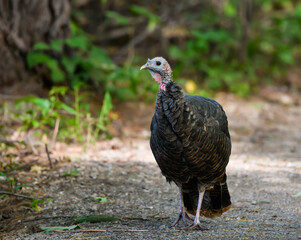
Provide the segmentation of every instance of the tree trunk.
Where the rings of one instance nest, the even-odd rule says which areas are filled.
[[[240,46],[239,58],[240,62],[245,62],[247,59],[247,50],[249,39],[250,26],[252,10],[252,0],[243,0],[239,1],[239,8],[241,27],[242,33],[241,37]]]
[[[40,79],[29,70],[26,65],[26,53],[32,49],[33,45],[37,42],[45,42],[47,43],[55,39],[66,38],[69,34],[69,15],[70,9],[69,2],[65,0],[0,0],[0,92],[5,93],[10,93],[10,88],[14,85],[22,85],[25,87],[29,85],[28,81],[35,82]]]

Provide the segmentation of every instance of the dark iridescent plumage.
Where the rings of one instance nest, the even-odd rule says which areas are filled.
[[[169,182],[172,181],[178,185],[180,191],[181,201],[181,207],[179,215],[174,225],[181,219],[185,222],[188,217],[187,212],[196,215],[194,223],[191,227],[194,228],[200,227],[199,215],[210,217],[220,216],[225,211],[229,209],[231,204],[226,182],[226,175],[225,170],[228,163],[231,150],[231,142],[228,127],[227,117],[220,104],[211,99],[199,96],[183,95],[182,90],[176,83],[171,80],[171,70],[166,60],[162,58],[156,58],[148,61],[144,68],[149,68],[153,73],[157,73],[161,75],[160,88],[157,97],[154,117],[151,124],[151,136],[150,143],[152,151],[159,166],[163,174]],[[161,61],[162,66],[157,67],[159,61]],[[167,81],[164,76],[170,76]],[[166,69],[169,69],[170,73],[166,73]]]

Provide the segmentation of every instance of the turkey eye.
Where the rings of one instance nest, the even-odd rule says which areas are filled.
[[[156,61],[156,65],[159,66],[161,65],[161,62],[160,61]]]

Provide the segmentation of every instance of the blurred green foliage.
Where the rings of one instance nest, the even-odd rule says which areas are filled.
[[[194,80],[200,90],[196,90],[191,93],[207,95],[220,91],[229,91],[243,97],[256,93],[262,84],[280,84],[292,87],[287,73],[292,69],[300,68],[301,46],[300,20],[301,12],[301,3],[296,0],[247,0],[241,1],[235,0],[213,1],[206,0],[198,2],[193,1],[162,3],[157,0],[144,2],[138,5],[135,1],[109,3],[109,1],[102,2],[101,8],[93,10],[103,16],[100,22],[95,24],[94,19],[88,15],[91,9],[81,15],[83,26],[87,29],[99,30],[107,35],[106,39],[100,34],[94,36],[106,49],[110,49],[110,55],[129,66],[143,64],[146,59],[158,56],[163,56],[171,63],[176,81],[185,86],[188,80]],[[130,76],[124,67],[115,70],[105,81],[112,82],[122,81],[125,86],[132,86],[125,89],[117,89],[116,84],[109,84],[110,92],[118,92],[113,97],[125,95],[125,99],[145,99],[145,96],[155,95],[157,88],[156,84],[147,77],[138,74],[135,67]],[[129,62],[127,54],[131,55],[134,50],[133,62]]]
[[[295,60],[301,58],[301,34],[300,30],[301,22],[301,3],[294,4],[294,1],[286,0],[273,1],[269,0],[262,1],[252,1],[259,12],[253,14],[261,17],[251,21],[244,26],[241,22],[241,17],[237,12],[239,5],[239,1],[225,1],[222,7],[223,12],[216,8],[212,7],[205,10],[211,10],[197,16],[198,24],[190,30],[191,36],[184,47],[177,45],[171,45],[169,49],[169,53],[172,59],[177,62],[174,72],[176,76],[186,75],[187,76],[194,76],[199,83],[201,83],[203,88],[213,91],[227,90],[235,93],[241,96],[248,96],[252,91],[256,91],[261,84],[277,80],[285,77],[287,71],[293,67],[298,67],[299,62]],[[243,39],[243,30],[247,31],[247,39]],[[239,56],[245,51],[245,56]]]
[[[147,58],[162,55],[169,60],[172,66],[175,80],[185,87],[188,92],[208,96],[218,91],[230,91],[244,98],[257,91],[262,84],[279,82],[283,83],[289,70],[300,67],[301,49],[301,3],[294,0],[249,0],[243,1],[227,0],[217,4],[211,1],[205,1],[197,5],[192,1],[170,6],[162,10],[151,5],[147,6],[120,3],[103,9],[102,15],[101,30],[110,37],[106,40],[100,39],[104,47],[97,46],[96,43],[99,36],[87,34],[76,20],[71,23],[71,35],[69,39],[56,40],[48,44],[44,43],[35,44],[33,50],[27,54],[28,67],[33,68],[43,64],[49,71],[53,85],[69,86],[69,94],[73,95],[74,104],[68,105],[60,100],[67,92],[57,92],[65,88],[53,88],[48,99],[29,97],[21,99],[16,103],[31,102],[39,111],[31,110],[17,116],[22,120],[25,129],[38,128],[54,128],[57,119],[61,120],[59,135],[62,139],[72,138],[83,141],[85,135],[94,137],[105,130],[109,120],[108,115],[113,106],[111,97],[118,100],[154,100],[158,86],[147,73],[141,73],[138,66],[144,63]],[[103,104],[97,119],[93,120],[88,104],[83,102],[82,90],[96,90],[103,98]],[[114,62],[112,56],[117,56],[123,61],[119,65]],[[108,1],[101,1],[102,6],[110,6]],[[66,112],[68,117],[62,119],[62,111]],[[182,13],[173,17],[173,11]]]
[[[49,69],[51,78],[53,84],[69,84],[74,91],[76,86],[80,85],[85,88],[94,89],[103,94],[106,92],[110,93],[113,97],[119,100],[132,100],[152,98],[148,91],[153,89],[152,84],[145,81],[139,81],[140,77],[139,67],[133,66],[131,62],[126,62],[121,66],[116,65],[108,55],[104,49],[97,46],[92,42],[92,36],[86,33],[74,23],[71,23],[71,37],[68,39],[56,40],[48,44],[39,42],[34,45],[33,50],[27,54],[27,63],[30,69],[40,64],[44,64]],[[122,17],[115,13],[108,11],[107,16],[116,18],[118,23],[123,23],[126,18],[120,20]]]
[[[153,31],[160,22],[161,22],[160,17],[148,10],[147,8],[136,5],[132,5],[130,8],[130,10],[134,13],[138,15],[140,15],[147,18],[148,22],[148,23],[147,27],[149,31]]]

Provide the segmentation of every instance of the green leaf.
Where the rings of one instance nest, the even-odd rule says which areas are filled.
[[[295,16],[299,19],[301,19],[301,3],[299,3],[296,8],[295,12]]]
[[[15,104],[17,104],[23,102],[31,102],[32,103],[33,102],[35,98],[38,98],[34,96],[26,96],[21,98],[20,98],[16,100],[15,99]]]
[[[29,52],[27,55],[27,63],[29,67],[30,68],[31,68],[38,64],[44,64],[50,69],[51,73],[51,77],[54,82],[61,82],[64,80],[65,76],[64,72],[60,69],[58,62],[54,59],[43,53],[37,52]]]
[[[36,50],[50,50],[50,49],[60,52],[62,51],[62,48],[63,40],[56,40],[54,41],[53,41],[49,44],[47,44],[43,42],[39,42],[34,44],[33,49]]]
[[[226,16],[230,17],[230,18],[235,16],[236,14],[236,10],[234,6],[229,2],[227,2],[224,6],[224,12]]]
[[[51,48],[52,49],[58,52],[61,52],[62,50],[63,40],[59,39],[59,40],[52,41],[50,44]]]
[[[39,121],[34,119],[31,120],[31,121],[33,128],[38,128],[40,125]]]
[[[27,63],[30,69],[36,65],[41,63],[45,63],[46,64],[52,61],[54,61],[54,59],[53,59],[47,55],[43,53],[39,52],[29,52],[26,57]]]
[[[2,172],[0,172],[0,176],[4,177],[6,181],[10,181],[10,178],[7,176],[8,175]]]
[[[51,104],[50,100],[42,98],[39,98],[37,97],[33,99],[32,103],[36,105],[37,106],[38,106],[42,109],[46,109],[46,110],[50,109],[51,105]]]
[[[129,18],[123,16],[116,12],[112,11],[106,11],[105,14],[108,17],[113,19],[119,24],[124,25],[128,23],[129,22]]]
[[[15,101],[15,104],[17,104],[21,102],[24,102],[31,103],[40,108],[44,110],[49,110],[51,106],[51,104],[50,100],[33,96],[28,96],[20,98]]]
[[[183,51],[182,53],[182,51],[178,46],[172,45],[171,45],[169,49],[169,53],[172,58],[177,59],[181,59]]]
[[[153,31],[156,27],[158,22],[156,19],[152,18],[150,20],[149,18],[148,26],[147,27],[149,31]]]
[[[66,40],[66,44],[71,47],[76,48],[78,48],[84,51],[87,50],[89,43],[88,38],[84,36],[75,36],[71,38]]]
[[[109,112],[111,111],[113,107],[111,97],[109,93],[110,92],[106,92],[104,98],[102,107],[100,115],[100,117],[104,117],[108,116]]]
[[[77,66],[80,61],[77,57],[70,58],[64,57],[62,57],[62,63],[69,75],[70,73],[70,75],[74,74],[75,70]]]
[[[51,47],[47,44],[42,42],[37,42],[39,43],[35,43],[33,47],[34,50],[49,50],[50,48]]]
[[[116,67],[112,60],[108,57],[107,53],[102,49],[98,47],[94,46],[93,46],[89,52],[88,62],[95,68],[100,68],[106,70],[114,70]],[[99,75],[99,72],[98,73]]]
[[[74,109],[67,105],[63,103],[61,104],[61,108],[68,112],[72,114],[76,114],[74,115],[78,114],[75,109]]]
[[[132,5],[130,9],[133,13],[147,17],[148,21],[149,21],[148,26],[148,28],[151,32],[155,28],[157,24],[161,22],[161,20],[157,15],[150,12],[147,8],[136,5]]]
[[[294,64],[295,60],[291,52],[289,51],[284,51],[280,53],[279,56],[279,57],[283,63],[288,64]]]
[[[72,230],[80,227],[77,225],[73,225],[71,226],[62,226],[46,227],[42,227],[42,230],[45,232],[49,232],[57,230],[62,230],[60,231],[65,230]]]
[[[88,222],[91,223],[103,222],[112,221],[117,221],[118,219],[114,217],[110,216],[107,216],[102,215],[98,216],[94,216],[80,217],[73,219],[78,223]]]
[[[57,62],[53,62],[53,65],[48,65],[49,69],[50,67],[51,73],[51,77],[53,81],[57,83],[62,82],[65,80],[65,73],[60,69],[58,64]]]
[[[156,18],[159,23],[160,19],[157,15],[156,15],[150,12],[147,8],[136,5],[132,5],[130,9],[132,12],[137,14],[140,15],[144,16],[148,18]]]
[[[56,94],[60,94],[60,95],[64,96],[68,90],[68,87],[62,86],[53,86],[50,91],[49,94],[51,96]]]

